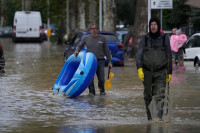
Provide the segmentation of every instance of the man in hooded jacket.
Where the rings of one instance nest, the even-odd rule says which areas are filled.
[[[144,98],[148,120],[152,120],[152,116],[149,109],[149,106],[152,100],[153,96],[157,103],[165,98],[166,82],[168,82],[171,80],[172,70],[172,56],[169,38],[163,34],[160,33],[160,21],[156,18],[151,18],[149,22],[149,30],[150,32],[148,34],[141,37],[140,41],[136,55],[136,64],[138,71],[138,77],[143,81],[144,89]],[[160,119],[162,119],[163,112],[163,108],[164,104],[162,106],[158,108],[158,114],[157,114]]]

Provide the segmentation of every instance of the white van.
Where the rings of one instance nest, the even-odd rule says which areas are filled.
[[[13,41],[24,40],[36,40],[41,41],[42,23],[41,15],[40,12],[34,11],[16,11],[14,16],[13,29]]]

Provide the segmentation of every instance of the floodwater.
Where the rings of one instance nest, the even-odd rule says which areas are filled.
[[[143,97],[143,87],[142,83],[137,77],[137,71],[135,65],[135,61],[126,60],[124,67],[115,67],[111,70],[115,75],[111,80],[112,84],[112,88],[106,91],[107,95],[101,97],[99,94],[98,88],[96,87],[97,95],[93,97],[88,97],[88,89],[75,99],[71,99],[61,95],[52,95],[52,88],[64,64],[63,51],[64,53],[65,46],[58,46],[47,42],[39,43],[14,43],[9,39],[1,39],[0,41],[4,47],[4,53],[6,61],[5,73],[0,73],[0,132],[5,133],[91,133],[196,133],[200,132],[200,89],[199,85],[200,77],[200,70],[193,67],[192,62],[186,62],[186,72],[174,71],[169,88],[170,97],[172,102],[170,103],[171,109],[171,120],[167,123],[149,122],[146,120],[146,116]],[[96,79],[94,84],[97,86]]]

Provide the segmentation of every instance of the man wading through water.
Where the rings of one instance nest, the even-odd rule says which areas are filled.
[[[154,99],[157,103],[165,98],[166,82],[168,82],[171,80],[172,70],[172,55],[170,46],[169,37],[165,36],[165,35],[160,33],[160,23],[158,19],[156,18],[151,18],[149,22],[149,30],[150,32],[148,34],[141,37],[140,41],[136,55],[136,64],[138,71],[138,77],[143,81],[144,89],[144,98],[148,120],[152,120],[152,116],[148,107],[152,100],[153,96],[155,96]],[[162,105],[158,110],[158,116],[162,121],[163,109],[163,105],[164,107],[163,103]]]
[[[98,25],[96,24],[91,24],[90,26],[90,30],[91,34],[88,35],[83,38],[81,42],[77,47],[74,53],[75,56],[77,56],[79,52],[84,46],[85,44],[87,47],[87,52],[91,52],[96,56],[97,60],[97,68],[96,73],[98,80],[98,86],[100,91],[100,95],[106,95],[104,86],[105,84],[104,73],[105,61],[104,57],[105,55],[108,61],[109,61],[108,66],[108,67],[112,68],[113,66],[111,60],[112,62],[111,54],[108,47],[106,40],[106,39],[103,35],[99,34],[98,27]],[[89,95],[92,95],[90,96],[96,95],[94,83],[94,77],[93,79],[88,87],[89,87]]]

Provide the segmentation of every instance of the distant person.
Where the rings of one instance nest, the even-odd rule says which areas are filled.
[[[170,41],[171,48],[172,52],[173,66],[173,70],[176,70],[177,66],[176,63],[176,59],[178,60],[179,66],[179,71],[185,71],[184,60],[184,56],[183,58],[184,52],[183,44],[187,41],[187,37],[186,35],[182,33],[181,29],[177,30],[176,29],[176,34],[171,36]]]
[[[108,67],[112,68],[113,64],[112,66],[111,54],[108,48],[107,41],[106,43],[106,38],[102,35],[98,33],[98,25],[96,24],[91,24],[90,26],[90,30],[91,34],[88,35],[83,38],[81,42],[77,47],[74,53],[75,56],[77,56],[80,50],[86,45],[87,49],[87,52],[91,52],[96,56],[97,60],[97,68],[96,73],[98,80],[98,86],[100,91],[100,95],[106,95],[104,87],[105,82],[104,75],[104,69],[105,65],[104,58],[105,55],[107,59],[109,63],[108,62]],[[94,95],[96,94],[95,89],[94,83],[94,79],[93,79],[89,86],[89,95]]]
[[[172,31],[172,35],[176,35],[176,32],[177,28],[173,28]]]
[[[178,29],[174,27],[172,30],[172,33],[170,37],[169,38],[170,40],[172,35],[176,35],[176,30]]]
[[[136,55],[136,64],[138,71],[138,77],[143,81],[144,89],[144,99],[146,107],[146,111],[148,120],[152,120],[152,116],[149,109],[149,106],[153,98],[153,96],[157,103],[165,98],[166,82],[170,82],[172,73],[172,58],[170,45],[168,37],[160,32],[160,21],[156,18],[151,18],[149,22],[149,32],[148,34],[141,37],[140,41]],[[158,119],[159,117],[161,121],[162,120],[163,112],[163,104],[158,110]]]

